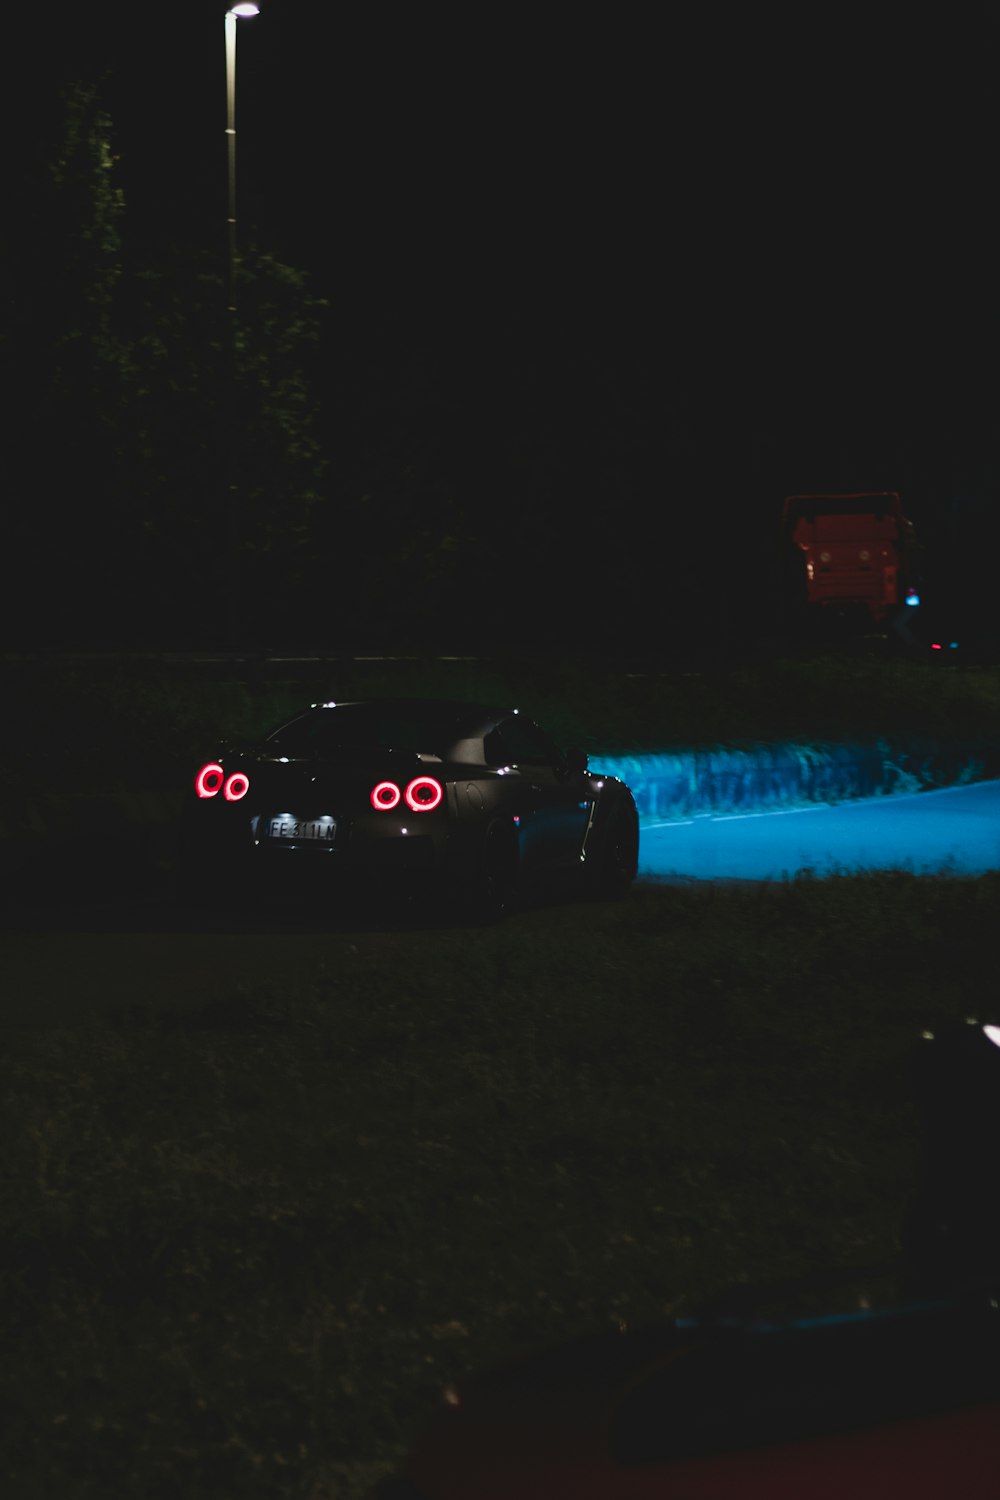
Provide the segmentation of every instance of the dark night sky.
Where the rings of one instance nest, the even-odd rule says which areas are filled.
[[[239,232],[310,272],[312,289],[332,303],[319,380],[321,399],[333,405],[346,377],[344,352],[370,341],[387,361],[423,358],[468,401],[493,402],[497,425],[518,423],[517,390],[550,391],[553,440],[570,446],[586,406],[619,410],[648,453],[637,511],[695,487],[707,506],[726,493],[742,523],[744,495],[763,520],[790,489],[900,487],[913,509],[953,504],[956,484],[992,506],[996,490],[997,237],[992,221],[998,124],[993,70],[1000,27],[993,4],[970,3],[935,13],[897,4],[693,8],[610,12],[337,7],[310,0],[261,0],[261,15],[238,26]],[[68,14],[56,40],[63,57],[104,66],[133,238],[178,237],[222,248],[225,241],[224,6],[189,0],[161,9],[111,6]]]
[[[598,338],[629,358],[739,381],[774,368],[787,392],[806,378],[866,367],[886,387],[928,366],[943,389],[961,381],[993,305],[991,203],[997,121],[990,70],[997,30],[992,7],[974,4],[923,17],[904,5],[716,7],[687,16],[672,12],[665,31],[652,11],[539,16],[446,9],[430,16],[398,7],[349,13],[316,0],[262,0],[262,14],[239,27],[239,159],[241,228],[313,272],[317,290],[361,314],[396,308],[440,326],[524,319],[540,337]],[[191,235],[222,237],[225,181],[222,7],[209,0],[158,8],[99,7],[75,19],[81,40],[62,44],[106,60],[123,175],[137,223],[153,236],[182,221]]]

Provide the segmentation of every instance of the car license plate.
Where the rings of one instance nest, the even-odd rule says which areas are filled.
[[[331,842],[335,839],[336,821],[328,816],[312,820],[299,820],[285,816],[280,816],[269,819],[268,834],[270,838],[306,841]]]

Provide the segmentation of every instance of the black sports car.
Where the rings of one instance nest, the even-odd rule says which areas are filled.
[[[590,772],[583,751],[561,752],[541,728],[517,710],[456,701],[390,699],[362,702],[316,703],[254,744],[224,746],[198,768],[182,814],[180,840],[183,889],[232,890],[246,880],[279,889],[331,880],[353,890],[396,888],[417,893],[446,886],[481,916],[501,915],[516,894],[542,879],[565,877],[577,889],[608,898],[624,894],[637,873],[638,815],[629,787],[616,778]]]

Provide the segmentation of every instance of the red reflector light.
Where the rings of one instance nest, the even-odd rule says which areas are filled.
[[[415,812],[435,809],[442,800],[443,792],[441,784],[434,778],[427,776],[417,778],[410,782],[405,791],[405,799],[408,806]]]
[[[204,799],[213,797],[221,790],[224,780],[224,769],[216,763],[208,763],[201,768],[195,779],[195,789],[198,796]]]
[[[247,793],[249,789],[249,778],[243,773],[237,772],[231,774],[226,781],[224,787],[224,797],[231,802],[241,800]]]
[[[386,780],[377,784],[372,790],[370,797],[372,807],[376,810],[391,810],[399,803],[401,794],[399,788],[393,783]]]

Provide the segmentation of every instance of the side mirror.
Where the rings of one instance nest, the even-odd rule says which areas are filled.
[[[566,752],[565,759],[568,771],[572,774],[581,774],[587,771],[588,765],[588,757],[586,752],[578,748],[573,748]]]

